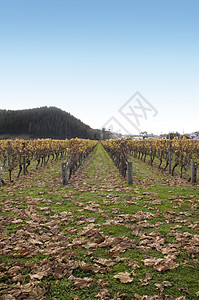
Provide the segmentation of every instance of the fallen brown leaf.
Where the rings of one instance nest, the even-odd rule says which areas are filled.
[[[109,297],[110,296],[110,292],[106,289],[101,289],[97,295],[94,297],[97,298],[105,299],[105,297]]]
[[[162,271],[174,269],[178,267],[180,265],[176,263],[175,260],[176,257],[171,255],[169,255],[164,258],[165,259],[161,258],[155,258],[153,257],[148,259],[144,259],[143,261],[146,266],[153,266],[156,270],[160,272]]]
[[[170,295],[163,295],[165,294],[160,295],[148,296],[147,295],[141,296],[137,294],[134,294],[134,298],[137,300],[186,300],[186,297],[185,296],[181,296],[176,298]]]
[[[86,277],[82,279],[83,278],[77,278],[72,275],[67,279],[70,280],[74,281],[74,287],[77,289],[82,289],[86,287],[88,287],[94,284],[93,279],[89,278]]]
[[[144,280],[140,279],[139,279],[141,283],[138,285],[142,286],[145,286],[149,284],[149,280],[151,280],[153,276],[151,273],[146,273],[145,278]]]
[[[118,274],[114,276],[114,278],[119,279],[121,283],[129,283],[133,281],[133,278],[129,276],[131,276],[131,274],[127,272],[119,272]]]
[[[103,288],[109,286],[109,285],[108,281],[107,281],[100,279],[97,281],[98,285],[102,286]]]
[[[115,265],[115,261],[114,263],[111,259],[106,259],[100,258],[96,260],[95,261],[95,262],[103,265],[106,266],[111,267],[109,266],[114,266]]]
[[[157,283],[155,284],[156,288],[160,290],[160,292],[164,292],[164,288],[167,287],[168,287],[172,286],[170,282],[169,281],[165,281],[160,284]]]

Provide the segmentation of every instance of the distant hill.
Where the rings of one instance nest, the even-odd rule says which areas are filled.
[[[13,138],[17,137],[30,138],[46,138],[63,139],[68,138],[68,139],[77,137],[80,138],[100,139],[100,131],[93,129],[78,119],[73,116],[69,113],[55,107],[42,107],[38,108],[19,110],[0,110],[0,138]]]

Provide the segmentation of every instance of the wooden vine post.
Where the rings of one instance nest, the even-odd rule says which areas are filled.
[[[198,163],[192,160],[191,165],[191,183],[197,183],[197,169]]]
[[[11,163],[11,144],[9,140],[8,142],[8,146],[7,150],[8,156],[8,164],[9,178],[10,183],[12,178],[11,177],[12,172]]]
[[[129,184],[133,184],[133,165],[132,161],[128,161],[127,164],[127,183]]]
[[[150,166],[154,165],[153,164],[153,158],[152,145],[152,140],[150,143],[151,147],[150,145]]]
[[[169,147],[169,174],[173,173],[172,172],[172,143],[170,140]]]
[[[2,167],[0,167],[0,188],[2,185],[2,180],[1,175]]]
[[[23,175],[26,175],[26,163],[25,150],[25,143],[22,144],[23,156]]]
[[[63,162],[65,163],[62,163],[62,183],[63,185],[67,185],[67,162]]]

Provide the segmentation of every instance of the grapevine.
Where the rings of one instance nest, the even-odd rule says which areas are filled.
[[[126,162],[131,155],[135,158],[143,160],[144,162],[148,159],[150,165],[152,166],[155,160],[159,161],[158,166],[159,170],[162,166],[165,171],[169,165],[169,159],[170,151],[172,151],[172,174],[173,176],[177,165],[180,169],[180,174],[181,178],[184,170],[186,171],[190,165],[192,159],[199,164],[199,141],[185,138],[181,139],[176,138],[172,140],[166,139],[159,139],[137,140],[112,140],[102,141],[102,144],[113,160],[116,166],[119,168],[121,175],[125,177],[126,171]],[[165,165],[162,164],[165,163]]]
[[[36,161],[36,169],[43,166],[47,165],[49,161],[51,162],[55,160],[67,158],[69,169],[69,178],[73,174],[84,158],[92,151],[95,146],[97,142],[90,140],[77,139],[65,140],[39,139],[35,140],[25,140],[21,139],[9,140],[0,140],[0,159],[1,165],[4,171],[9,173],[9,180],[12,181],[12,171],[18,167],[19,169],[17,177],[19,178],[23,169],[24,176],[28,172],[28,168],[32,162]]]

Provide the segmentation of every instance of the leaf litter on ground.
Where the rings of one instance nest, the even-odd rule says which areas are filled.
[[[199,260],[199,225],[198,216],[199,198],[198,194],[180,195],[175,195],[171,197],[170,186],[175,187],[172,180],[165,182],[167,189],[165,194],[160,197],[160,193],[151,186],[151,179],[141,181],[137,179],[135,187],[128,187],[123,179],[119,177],[117,171],[108,157],[101,149],[90,156],[79,171],[71,179],[66,189],[61,186],[61,177],[51,176],[50,170],[46,172],[47,176],[42,179],[43,173],[35,179],[30,176],[26,179],[17,182],[2,189],[2,196],[0,220],[0,278],[2,282],[0,286],[0,299],[53,299],[53,286],[55,281],[58,286],[66,277],[71,290],[71,298],[76,291],[94,287],[98,288],[98,293],[93,294],[93,298],[110,299],[117,299],[122,298],[133,299],[176,299],[180,300],[197,298],[199,286],[196,282],[195,291],[176,283],[172,274],[170,280],[165,280],[165,273],[185,267],[198,270]],[[165,289],[168,291],[174,287],[179,296],[165,295]],[[150,292],[148,296],[139,296],[139,289]],[[179,189],[184,186],[183,181],[178,181]],[[54,172],[60,173],[59,169],[54,168]],[[160,295],[154,295],[158,289]],[[77,299],[81,299],[81,295],[76,295]]]

